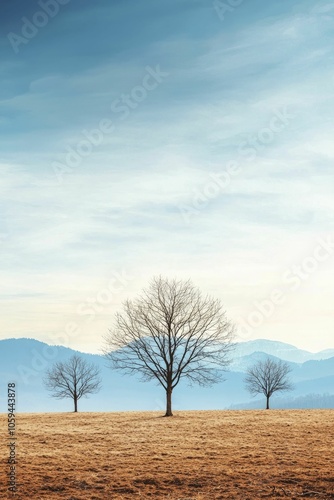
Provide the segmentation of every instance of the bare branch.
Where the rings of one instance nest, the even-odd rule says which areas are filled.
[[[51,396],[58,399],[69,398],[73,399],[75,411],[77,411],[77,401],[83,397],[89,394],[97,393],[101,388],[100,370],[93,364],[89,363],[77,355],[73,355],[67,362],[61,362],[55,363],[51,369],[47,370],[44,380],[44,384],[49,391],[52,392]]]
[[[230,361],[228,356],[233,346],[234,327],[227,319],[220,301],[203,295],[188,281],[170,280],[160,277],[153,279],[150,285],[137,300],[125,302],[123,313],[117,313],[114,327],[105,338],[104,354],[115,369],[119,369],[128,374],[140,374],[144,381],[156,379],[167,392],[172,392],[182,378],[186,378],[189,382],[204,385],[210,385],[221,379],[221,371],[226,369]]]
[[[267,397],[267,409],[269,409],[269,400],[273,393],[281,391],[289,391],[293,389],[293,386],[289,380],[288,376],[291,371],[290,365],[280,360],[278,361],[268,358],[264,361],[259,361],[247,370],[247,375],[245,379],[246,388],[250,393],[254,395],[262,393]]]

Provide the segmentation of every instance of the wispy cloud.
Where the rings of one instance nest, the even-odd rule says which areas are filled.
[[[327,2],[283,2],[276,6],[259,0],[252,5],[246,2],[222,23],[211,4],[187,0],[163,5],[148,1],[139,7],[128,2],[105,2],[84,7],[73,0],[17,55],[3,39],[0,48],[3,58],[4,90],[0,99],[2,139],[0,177],[1,201],[0,244],[2,252],[1,267],[10,305],[2,319],[4,336],[27,334],[46,340],[44,332],[57,330],[74,315],[75,304],[97,293],[109,273],[125,268],[136,274],[128,289],[123,289],[121,297],[138,292],[153,274],[160,273],[190,277],[204,289],[221,297],[234,319],[246,316],[254,301],[267,295],[287,267],[305,256],[316,240],[333,226],[332,122],[333,108],[332,32],[331,27],[332,5]],[[264,323],[254,336],[274,337],[310,348],[330,347],[333,319],[328,315],[330,295],[328,276],[333,264],[329,261],[291,301]],[[82,138],[82,131],[94,129],[106,117],[116,124],[114,132],[105,135],[102,142],[58,183],[52,164],[63,161],[67,146],[75,146]],[[169,76],[123,119],[111,106],[142,84],[148,67],[158,66]],[[210,175],[224,172],[229,162],[238,162],[238,173],[217,194],[202,204],[195,217],[187,225],[178,207],[190,204],[212,179]],[[111,315],[121,303],[120,297],[94,323],[94,342],[90,337],[90,324],[72,346],[98,351],[98,341],[110,325]],[[294,117],[268,142],[255,145],[255,155],[245,154],[244,144],[253,144],[278,111]],[[3,21],[4,33],[15,30],[22,16],[30,17],[34,12],[21,2],[16,10],[7,7]],[[310,335],[321,324],[321,335]],[[302,315],[303,305],[311,312]]]

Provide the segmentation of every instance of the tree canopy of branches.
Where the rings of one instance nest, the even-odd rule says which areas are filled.
[[[221,371],[227,368],[230,361],[228,355],[233,345],[234,327],[227,319],[220,301],[201,294],[189,281],[171,280],[157,276],[137,300],[125,302],[123,313],[116,313],[115,326],[105,338],[106,344],[104,352],[114,368],[122,370],[128,374],[140,374],[143,381],[156,380],[166,391],[166,416],[172,416],[172,392],[183,377],[191,384],[210,385],[222,379]]]
[[[293,388],[288,376],[291,371],[291,369],[287,363],[280,360],[276,361],[272,359],[268,358],[266,360],[257,362],[254,366],[248,368],[245,383],[248,391],[254,395],[262,393],[266,396],[266,409],[269,409],[269,400],[273,393],[281,391],[291,391]]]
[[[74,404],[74,412],[78,412],[78,400],[84,396],[98,392],[101,388],[101,380],[99,376],[100,372],[99,368],[83,359],[79,355],[75,355],[65,362],[57,362],[47,371],[44,379],[44,383],[47,389],[53,393],[52,396],[58,399],[71,398]]]

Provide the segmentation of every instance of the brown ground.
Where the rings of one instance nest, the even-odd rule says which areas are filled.
[[[255,500],[261,498],[303,498],[334,499],[334,410],[264,411],[224,411],[178,412],[173,418],[162,418],[159,413],[131,413],[26,414],[17,416],[17,470],[18,488],[17,499],[65,499],[69,500],[130,499],[202,500],[229,499]],[[7,492],[7,463],[6,434],[2,432],[0,454],[0,499],[12,498]],[[6,429],[6,415],[0,415],[1,430]]]

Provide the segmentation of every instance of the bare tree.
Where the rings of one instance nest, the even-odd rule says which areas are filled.
[[[153,279],[150,285],[137,300],[125,302],[123,313],[116,313],[115,326],[105,338],[106,346],[103,350],[114,368],[122,370],[128,374],[141,374],[143,381],[156,380],[166,391],[166,416],[172,416],[172,392],[183,377],[191,383],[196,383],[204,386],[212,384],[222,379],[221,371],[227,367],[230,361],[228,355],[232,347],[234,328],[228,320],[220,302],[208,296],[203,297],[199,290],[194,287],[190,281],[179,281],[158,277]]]
[[[46,373],[44,384],[49,391],[53,392],[52,396],[58,399],[71,398],[74,404],[74,412],[77,412],[78,404],[78,400],[84,396],[98,392],[101,388],[100,369],[92,363],[89,363],[77,355],[73,355],[68,361],[55,363]]]
[[[266,396],[266,409],[269,409],[269,402],[270,398],[274,392],[285,391],[289,391],[293,389],[293,386],[290,382],[288,376],[291,371],[290,367],[287,363],[280,360],[276,361],[272,359],[268,358],[266,360],[257,362],[254,366],[248,368],[245,380],[246,386],[249,392],[254,395],[262,393]]]

